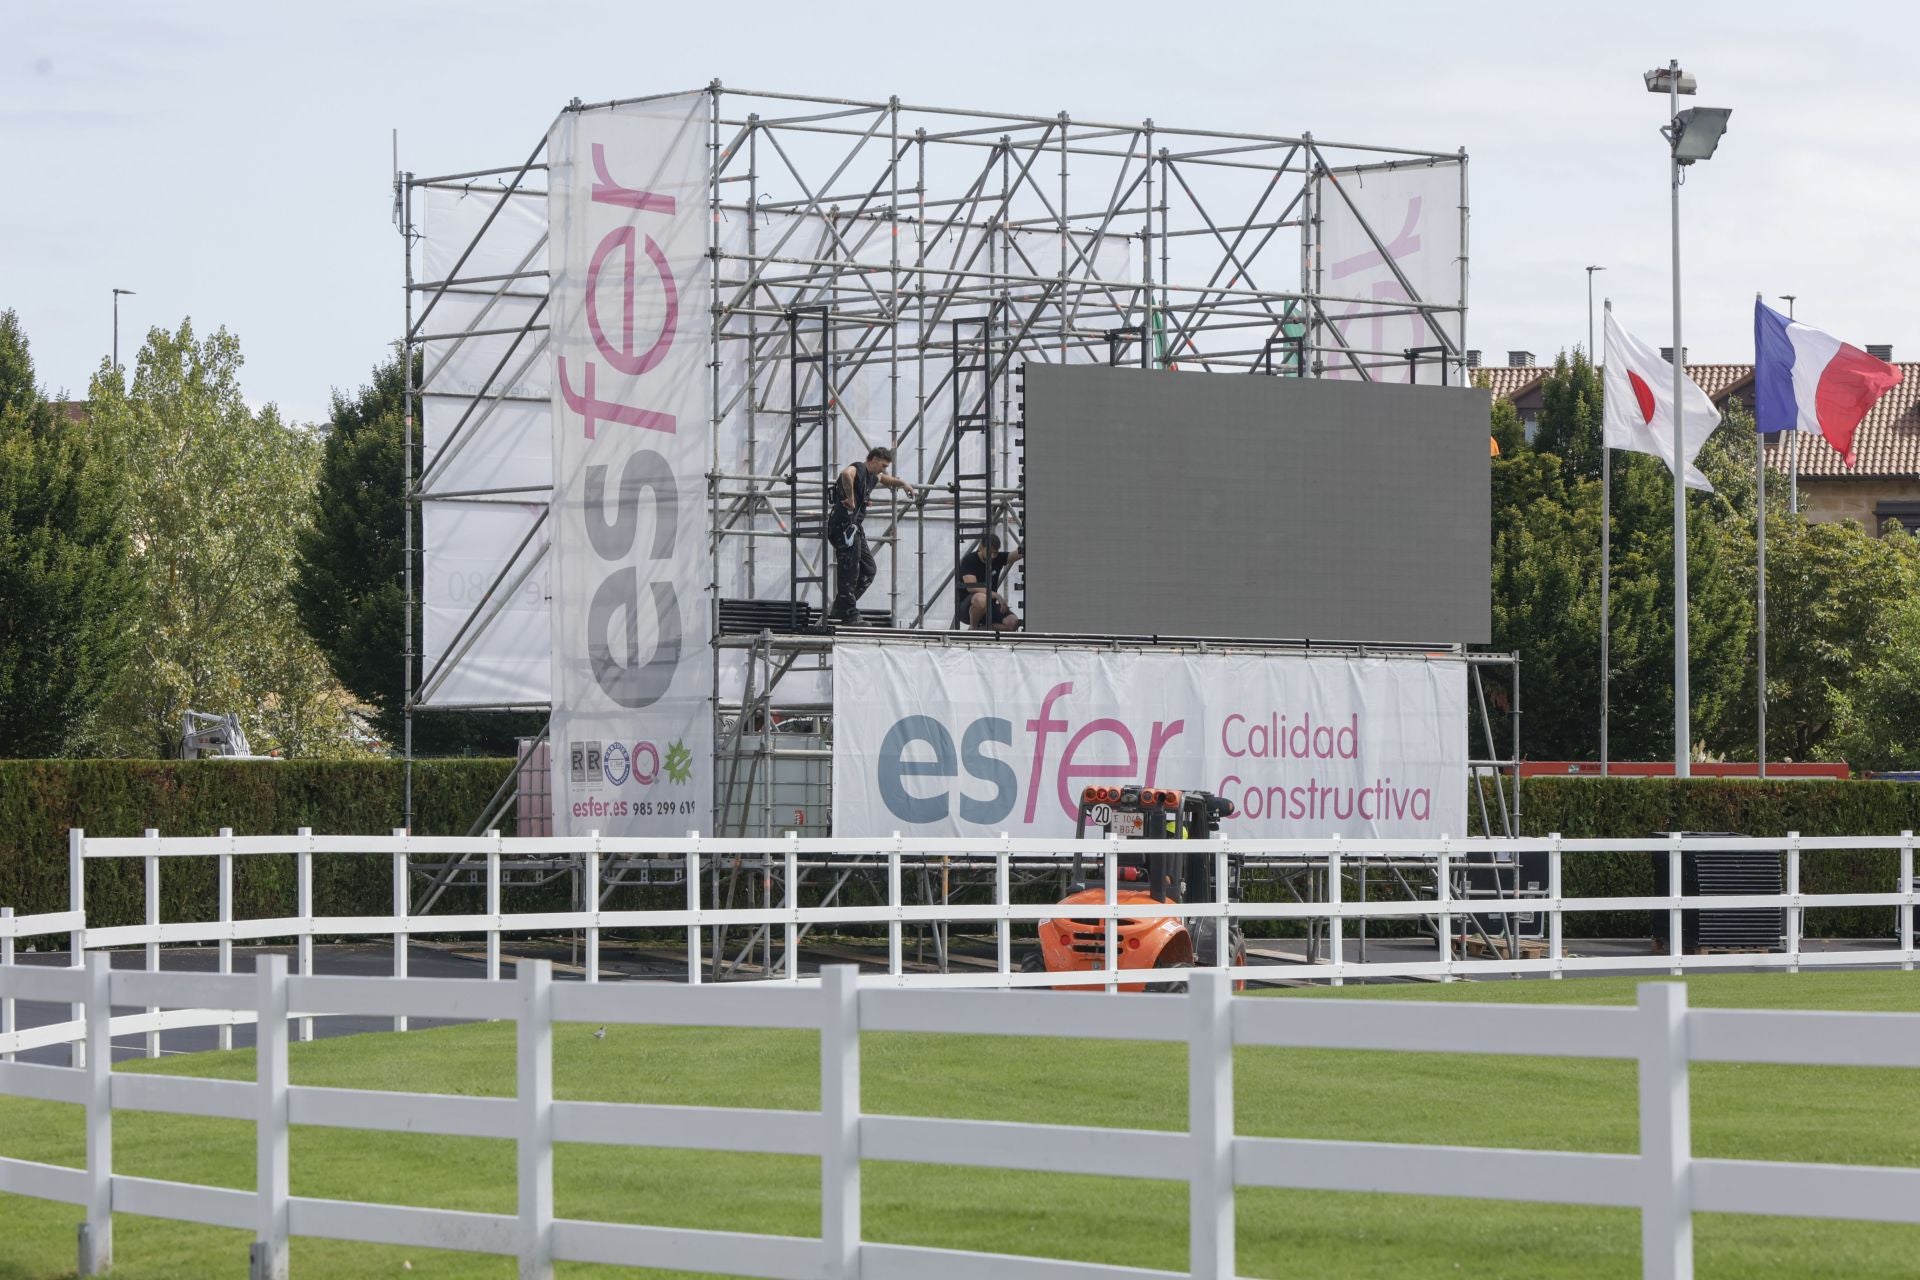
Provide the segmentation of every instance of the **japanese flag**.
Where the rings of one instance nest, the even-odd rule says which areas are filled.
[[[1655,348],[1648,347],[1623,330],[1608,311],[1605,322],[1604,415],[1605,446],[1659,456],[1672,470],[1674,449],[1673,368]],[[1699,451],[1722,417],[1698,385],[1683,376],[1681,418],[1687,487],[1711,492],[1713,487],[1693,463]]]

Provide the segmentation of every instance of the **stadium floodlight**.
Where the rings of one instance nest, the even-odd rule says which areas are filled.
[[[1680,194],[1684,166],[1712,157],[1729,119],[1730,109],[1697,107],[1680,111],[1677,96],[1697,93],[1697,81],[1673,60],[1665,67],[1646,72],[1643,78],[1648,91],[1669,96],[1669,122],[1659,130],[1669,145],[1672,207],[1673,417],[1674,450],[1672,459],[1674,516],[1674,566],[1673,587],[1675,777],[1690,777],[1691,726],[1690,719],[1686,510],[1683,425],[1684,351],[1682,324],[1680,253]]]
[[[1678,113],[1673,119],[1671,141],[1676,162],[1683,165],[1711,158],[1727,126],[1730,109],[1705,107],[1695,107]]]
[[[1661,67],[1645,72],[1643,78],[1648,92],[1663,94],[1676,93],[1691,96],[1697,93],[1697,80],[1692,74],[1680,71],[1675,67]],[[1674,83],[1676,76],[1678,82],[1676,87]]]

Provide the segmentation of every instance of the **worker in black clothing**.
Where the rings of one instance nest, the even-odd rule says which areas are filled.
[[[886,472],[893,461],[893,452],[882,445],[870,448],[864,463],[850,463],[839,472],[829,495],[830,508],[826,533],[836,561],[837,591],[831,613],[832,621],[846,625],[863,625],[856,607],[859,597],[869,588],[876,573],[876,564],[865,539],[863,525],[873,489],[879,484],[902,492],[910,499],[917,495],[914,486]]]
[[[1012,631],[1020,629],[1021,621],[1012,612],[996,588],[999,573],[1023,557],[1023,551],[1017,548],[1010,552],[1001,551],[998,537],[990,533],[983,536],[979,544],[959,561],[955,574],[957,597],[956,621],[966,629]]]

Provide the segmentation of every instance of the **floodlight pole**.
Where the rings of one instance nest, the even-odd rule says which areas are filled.
[[[1690,737],[1687,542],[1683,388],[1685,383],[1680,262],[1680,204],[1681,164],[1678,156],[1679,128],[1677,123],[1680,70],[1677,60],[1670,60],[1668,81],[1670,112],[1668,135],[1670,149],[1673,341],[1672,354],[1673,475],[1674,501],[1673,526],[1674,546],[1674,683],[1675,777],[1690,777]]]

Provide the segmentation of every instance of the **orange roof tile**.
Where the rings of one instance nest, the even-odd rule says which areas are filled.
[[[1798,466],[1802,477],[1856,479],[1920,476],[1920,363],[1901,363],[1902,382],[1883,395],[1859,426],[1854,440],[1855,466],[1849,469],[1838,454],[1821,439],[1809,437],[1801,446]],[[1735,394],[1751,407],[1753,392],[1752,364],[1688,364],[1687,373],[1718,405]],[[1529,389],[1552,369],[1548,367],[1484,367],[1474,372],[1483,376],[1495,395],[1511,398]],[[1784,433],[1772,438],[1768,446],[1769,465],[1784,471],[1787,465]]]
[[[1884,394],[1862,421],[1854,437],[1855,466],[1848,468],[1839,454],[1821,438],[1806,435],[1799,448],[1799,472],[1802,477],[1849,479],[1853,478],[1920,477],[1920,363],[1897,364],[1903,375],[1902,382]],[[1778,434],[1768,446],[1769,464],[1785,470],[1787,432]]]
[[[1475,386],[1484,382],[1496,398],[1511,399],[1529,389],[1552,371],[1552,365],[1523,367],[1509,366],[1484,366],[1469,371]]]
[[[1717,404],[1730,394],[1743,393],[1743,399],[1751,400],[1751,384],[1755,367],[1750,364],[1687,364],[1687,375]]]

